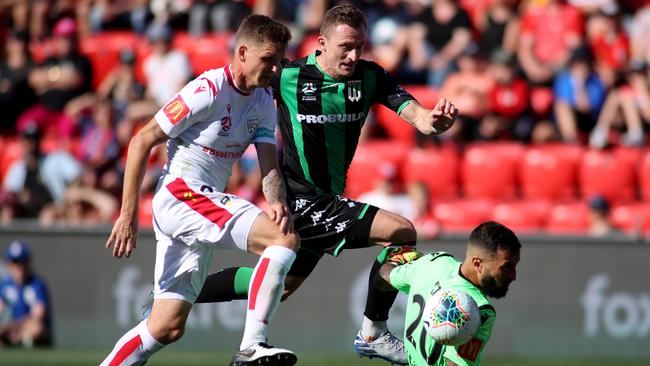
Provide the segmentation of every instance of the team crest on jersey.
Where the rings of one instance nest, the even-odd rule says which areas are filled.
[[[186,116],[190,111],[188,107],[180,95],[178,95],[170,101],[163,107],[163,111],[166,116],[170,122],[174,125]]]
[[[361,80],[351,80],[347,82],[347,98],[352,102],[358,102],[360,101],[362,96],[361,87]]]

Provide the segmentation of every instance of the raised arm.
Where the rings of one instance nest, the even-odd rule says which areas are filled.
[[[136,247],[138,216],[139,193],[146,168],[146,163],[152,148],[156,145],[166,141],[168,137],[159,126],[155,120],[151,119],[131,140],[129,145],[124,177],[123,188],[122,204],[119,216],[106,243],[106,247],[110,248],[114,241],[113,256],[120,258],[125,254],[128,258]]]
[[[448,130],[453,124],[458,113],[458,109],[448,100],[441,98],[433,109],[429,110],[420,105],[417,101],[413,100],[402,110],[400,116],[416,128],[422,133],[427,135],[434,134],[439,134]]]

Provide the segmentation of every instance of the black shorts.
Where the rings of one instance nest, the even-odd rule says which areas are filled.
[[[349,199],[336,195],[321,195],[313,197],[302,197],[288,202],[294,216],[294,226],[301,239],[300,247],[295,260],[290,270],[289,275],[306,278],[316,266],[321,257],[326,253],[336,257],[345,249],[365,248],[373,245],[369,240],[371,226],[375,216],[379,209],[374,206]]]

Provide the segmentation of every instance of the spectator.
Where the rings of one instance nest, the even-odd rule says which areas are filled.
[[[626,73],[625,84],[609,92],[606,99],[596,125],[590,135],[589,143],[594,148],[603,148],[608,144],[610,131],[615,128],[624,125],[626,131],[620,142],[630,146],[642,146],[645,139],[644,127],[650,124],[650,75],[646,64],[639,62],[632,62]]]
[[[614,14],[597,13],[590,16],[587,21],[587,41],[593,51],[595,63],[594,67],[600,77],[608,87],[613,86],[618,79],[620,70],[624,70],[629,63],[630,55],[630,50],[628,37],[621,28],[618,17]]]
[[[466,11],[459,7],[455,1],[447,0],[432,0],[431,7],[424,10],[411,27],[409,37],[409,46],[410,66],[415,70],[426,70],[428,74],[428,85],[437,88],[441,87],[448,74],[454,70],[455,66],[454,61],[468,46],[471,40],[471,26],[469,16]]]
[[[590,198],[588,203],[589,207],[589,225],[588,234],[592,237],[602,237],[620,233],[612,224],[609,217],[610,209],[610,204],[603,196],[595,196]]]
[[[81,172],[81,165],[70,155],[64,151],[56,151],[45,155],[40,147],[41,133],[36,123],[26,127],[22,133],[23,149],[23,157],[10,167],[4,181],[4,190],[13,198],[10,202],[14,205],[3,205],[3,209],[10,212],[3,212],[3,217],[37,218],[42,215],[46,215],[55,209],[54,204],[63,202],[64,194],[68,185],[79,177]]]
[[[399,0],[383,0],[364,11],[368,18],[369,39],[372,46],[370,50],[373,59],[388,71],[396,70],[403,61],[407,46],[408,29],[408,25],[413,21],[413,17],[409,14],[404,3]]]
[[[136,80],[135,67],[135,56],[133,50],[129,49],[122,49],[120,53],[119,63],[109,72],[97,89],[97,93],[98,97],[110,100],[116,113],[115,119],[118,121],[122,120],[126,115],[128,108],[135,103],[141,103],[144,97],[145,86]],[[152,114],[156,112],[152,110]]]
[[[25,111],[19,119],[17,128],[20,131],[30,124],[36,122],[44,134],[56,138],[68,137],[74,134],[76,128],[73,121],[63,113],[64,106],[74,98],[91,91],[92,70],[89,60],[79,52],[75,20],[69,18],[65,18],[58,21],[54,27],[53,34],[56,41],[56,55],[47,59],[30,73],[29,81],[39,97],[39,103]]]
[[[28,51],[29,35],[26,31],[14,30],[10,34],[5,45],[5,52],[4,56],[0,61],[0,134],[15,134],[17,119],[22,112],[35,103],[36,99],[34,92],[28,83],[27,78],[34,65],[31,59]]]
[[[482,118],[488,114],[490,106],[490,91],[493,89],[494,81],[486,71],[485,64],[482,55],[478,54],[478,47],[473,44],[464,49],[458,58],[458,71],[451,74],[445,81],[440,91],[441,96],[449,100],[453,100],[459,109],[460,113],[456,121],[460,128],[459,130],[453,130],[447,133],[457,136],[458,132],[462,134],[462,139],[468,141],[476,138],[479,124]]]
[[[561,0],[528,0],[523,6],[523,13],[521,17],[521,29],[520,40],[517,51],[519,61],[528,80],[537,85],[549,85],[552,81],[555,73],[566,65],[573,49],[577,48],[582,43],[583,23],[583,18],[580,11]]]
[[[18,241],[12,241],[6,250],[5,255],[5,262],[9,276],[0,280],[0,314],[7,309],[10,314],[10,321],[6,324],[0,324],[0,346],[20,346],[30,348],[34,346],[51,346],[53,340],[50,304],[47,286],[41,278],[32,272],[30,265],[30,250],[25,243]]]
[[[86,28],[82,34],[97,33],[106,30],[123,29],[132,30],[138,34],[143,34],[146,29],[146,24],[150,20],[152,15],[149,11],[146,0],[82,0],[77,8],[80,18],[84,19],[84,23],[80,22],[81,28]]]
[[[650,63],[650,37],[647,36],[650,34],[650,2],[648,2],[642,8],[638,9],[634,16],[631,26],[630,35],[631,33],[631,42],[632,60],[641,61],[646,63]]]
[[[573,51],[569,64],[568,70],[561,73],[556,77],[554,84],[554,106],[556,122],[563,140],[569,142],[577,142],[582,133],[588,135],[596,124],[597,117],[604,102],[607,90],[604,84],[598,76],[592,69],[592,58],[588,49],[582,47]]]
[[[411,212],[405,213],[405,215],[414,225],[419,239],[433,239],[437,237],[440,231],[440,226],[434,216],[431,207],[431,198],[426,184],[420,181],[410,183],[407,188],[407,195],[410,202],[407,207],[411,208]]]
[[[522,78],[518,76],[515,67],[515,60],[513,55],[503,50],[497,50],[491,54],[488,70],[489,75],[494,81],[493,87],[490,91],[489,98],[490,104],[489,108],[495,117],[500,120],[499,129],[518,140],[526,140],[530,138],[533,123],[531,118],[527,114],[529,107],[530,92],[528,87],[528,83]]]
[[[192,75],[190,64],[188,57],[183,51],[172,48],[172,41],[173,33],[171,28],[167,25],[163,23],[153,22],[146,31],[147,38],[153,48],[153,52],[144,61],[144,70],[146,78],[146,95],[153,100],[157,107],[159,108],[169,100],[185,85]]]
[[[515,10],[515,5],[513,0],[494,0],[487,10],[478,17],[477,27],[480,34],[479,39],[480,51],[484,54],[488,55],[497,50],[501,49],[512,54],[516,52],[516,45],[519,34],[520,21]]]
[[[359,195],[358,200],[373,205],[382,209],[396,213],[402,216],[406,216],[410,207],[408,199],[406,195],[396,193],[397,187],[399,180],[397,168],[393,163],[387,162],[382,162],[377,167],[377,173],[375,186],[372,190]]]
[[[208,23],[211,31],[216,33],[219,32],[236,32],[244,18],[250,14],[251,10],[244,1],[238,0],[233,1],[217,0],[198,0],[194,2],[189,10],[189,33],[195,36],[203,36],[208,30]]]

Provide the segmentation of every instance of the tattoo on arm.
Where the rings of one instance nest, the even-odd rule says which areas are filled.
[[[281,177],[277,169],[272,169],[263,177],[262,182],[262,190],[265,197],[268,203],[274,203],[279,200],[280,201],[285,202],[285,191],[283,182]]]

